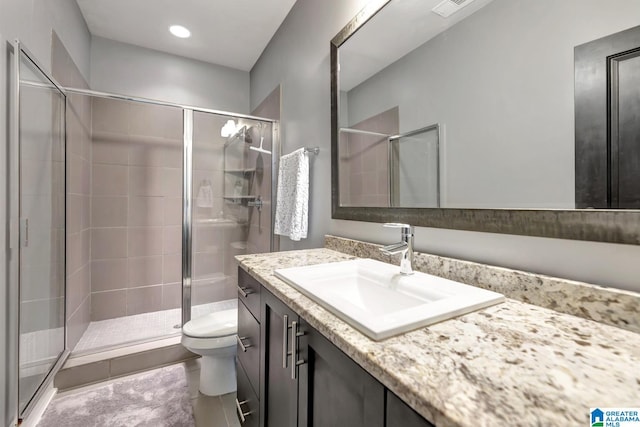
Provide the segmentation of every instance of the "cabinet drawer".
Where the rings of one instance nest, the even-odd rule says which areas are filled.
[[[237,363],[237,382],[236,411],[236,415],[240,423],[244,427],[259,427],[259,416],[260,404],[258,399],[252,388],[245,372],[241,364]]]
[[[244,369],[255,392],[259,397],[260,351],[260,325],[249,311],[244,304],[238,304],[238,339],[237,350],[238,358]]]
[[[260,296],[261,286],[259,282],[248,274],[246,271],[239,267],[238,270],[238,297],[246,306],[256,319],[260,320]]]

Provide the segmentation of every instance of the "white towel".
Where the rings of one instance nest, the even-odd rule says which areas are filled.
[[[297,241],[307,237],[308,223],[309,173],[309,160],[303,147],[287,155],[281,156],[278,176],[277,199],[275,219],[275,234],[289,236],[291,240]]]
[[[199,188],[197,198],[196,196],[197,207],[209,208],[213,207],[213,191],[210,182],[206,181],[203,181]]]

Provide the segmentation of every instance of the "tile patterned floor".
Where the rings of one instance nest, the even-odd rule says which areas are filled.
[[[236,392],[220,396],[205,396],[198,391],[200,370],[199,359],[185,362],[185,367],[191,396],[196,427],[241,427],[237,418],[235,404]]]
[[[92,352],[99,349],[103,349],[138,341],[161,338],[180,333],[180,329],[173,327],[181,323],[181,309],[173,309],[98,321],[91,322],[89,326],[74,349],[73,354]],[[215,311],[237,308],[237,299],[232,299],[208,304],[193,306],[192,317],[197,317]]]

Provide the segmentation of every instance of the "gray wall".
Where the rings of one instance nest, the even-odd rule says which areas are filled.
[[[19,38],[36,55],[46,68],[50,70],[51,60],[51,31],[55,30],[69,51],[85,78],[89,76],[89,58],[90,36],[74,0],[0,0],[0,65],[0,148],[0,163],[4,172],[0,175],[0,200],[6,200],[6,177],[8,124],[7,119],[8,103],[7,82],[7,57],[8,53],[7,42]],[[2,262],[0,268],[0,324],[0,383],[0,424],[7,425],[12,420],[15,395],[11,392],[15,384],[15,380],[7,368],[12,367],[15,362],[6,359],[7,353],[12,354],[12,350],[7,349],[9,338],[12,342],[16,337],[8,337],[9,328],[16,327],[9,322],[7,270],[8,263],[5,245],[0,245]],[[0,223],[7,224],[7,204],[3,202],[0,206]],[[6,241],[6,230],[4,226],[0,230],[0,241]]]
[[[281,250],[323,246],[323,234],[329,230],[331,213],[330,192],[330,119],[329,40],[366,4],[366,0],[332,0],[328,1],[298,0],[251,71],[251,109],[256,108],[276,86],[281,85],[281,143],[283,155],[303,146],[320,146],[320,155],[310,157],[310,171],[309,238],[300,242],[293,242],[287,238],[281,238]]]
[[[90,87],[95,90],[174,102],[176,103],[247,114],[249,110],[249,76],[248,72],[199,61],[119,42],[93,36],[91,50],[91,74]]]
[[[363,5],[364,1],[330,1],[298,0],[287,18],[275,35],[251,72],[251,105],[256,106],[276,84],[282,84],[282,110],[281,125],[284,154],[302,145],[320,145],[322,152],[312,164],[309,238],[295,244],[283,238],[282,249],[318,247],[322,245],[323,234],[329,233],[381,243],[390,243],[398,239],[397,232],[383,228],[378,224],[331,220],[330,205],[330,157],[329,41]],[[640,291],[640,246],[622,245],[438,229],[418,228],[416,232],[416,247],[422,251],[569,278]],[[554,3],[554,8],[564,6]]]
[[[438,122],[445,127],[441,150],[446,162],[442,162],[442,207],[481,208],[574,208],[574,107],[573,86],[574,74],[573,51],[575,46],[640,24],[640,3],[627,0],[564,0],[560,3],[552,0],[496,0],[452,28],[424,44],[349,92],[349,119],[356,122],[395,106],[400,106],[400,129],[404,132]]]

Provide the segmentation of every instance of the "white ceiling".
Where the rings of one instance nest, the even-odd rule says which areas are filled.
[[[444,18],[432,12],[432,8],[443,0],[394,0],[378,13],[340,47],[340,91],[349,91],[387,66],[391,64],[434,37],[491,3],[494,0],[475,0],[449,17]]]
[[[295,0],[76,0],[86,21],[91,34],[97,36],[247,71],[251,69],[295,2]],[[175,24],[183,25],[191,31],[192,37],[185,39],[180,39],[170,34],[167,27]]]

